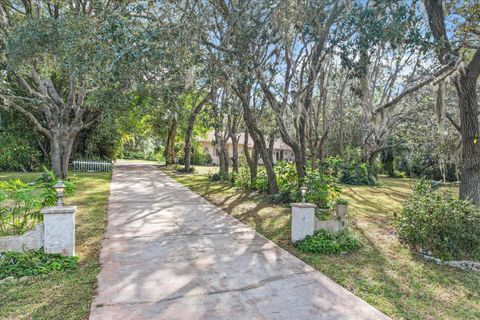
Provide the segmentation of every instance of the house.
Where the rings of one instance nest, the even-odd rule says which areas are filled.
[[[294,155],[292,149],[281,139],[277,139],[274,144],[273,153],[273,157],[274,163],[282,160],[291,162],[294,161]],[[210,131],[205,137],[197,137],[196,139],[204,149],[212,158],[212,164],[219,165],[219,159],[218,152],[215,147],[215,139],[214,132]],[[240,133],[237,135],[238,139],[238,151],[240,163],[245,161],[244,150],[244,140],[245,136],[244,133]],[[229,156],[230,159],[233,154],[233,148],[232,141],[229,137],[226,144]],[[251,155],[254,145],[252,138],[250,136],[248,143],[248,148]],[[263,163],[261,157],[259,157],[259,163]]]

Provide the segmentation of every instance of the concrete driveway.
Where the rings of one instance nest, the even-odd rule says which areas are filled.
[[[170,178],[150,164],[118,164],[114,169],[109,206],[107,230],[100,257],[101,271],[98,277],[98,293],[92,304],[90,320],[107,319],[281,319],[389,319],[387,317],[334,282],[204,199]]]

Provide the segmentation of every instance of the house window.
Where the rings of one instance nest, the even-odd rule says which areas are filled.
[[[280,155],[278,151],[276,153],[276,159],[277,161],[280,160]]]

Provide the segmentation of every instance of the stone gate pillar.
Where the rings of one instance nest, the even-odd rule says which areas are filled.
[[[41,212],[44,216],[44,251],[47,253],[52,253],[61,254],[65,256],[71,256],[75,255],[75,214],[77,207],[75,206],[58,206],[56,207],[48,207],[41,210]]]
[[[294,242],[302,240],[309,235],[313,235],[315,230],[315,211],[316,205],[309,203],[291,203],[292,211],[291,234],[291,241]]]

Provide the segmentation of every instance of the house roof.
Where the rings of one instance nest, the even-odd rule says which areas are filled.
[[[280,138],[279,138],[275,140],[274,146],[274,150],[291,150],[291,148]],[[214,131],[209,131],[206,136],[202,137],[196,137],[195,139],[200,142],[211,142],[215,141],[215,138]],[[245,139],[245,134],[243,133],[238,133],[237,136],[239,146],[243,146]],[[251,148],[255,145],[254,144],[253,140],[250,136],[248,142],[248,147]],[[227,140],[227,144],[231,144],[232,142],[230,136]]]

